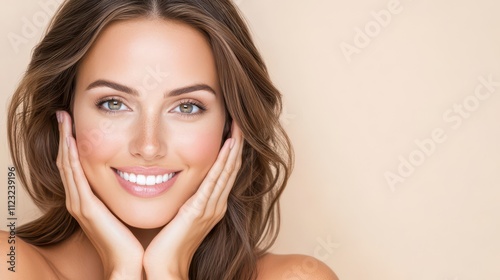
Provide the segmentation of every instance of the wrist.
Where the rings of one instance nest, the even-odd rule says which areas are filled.
[[[188,276],[186,275],[182,275],[179,273],[170,272],[162,271],[146,271],[146,275],[148,280],[162,280],[166,279],[173,280],[188,280]]]
[[[171,263],[168,268],[165,264],[162,265],[145,265],[144,267],[146,275],[148,280],[161,280],[165,279],[174,280],[189,280],[188,273],[188,268],[182,270],[179,266],[174,266],[173,267]]]
[[[103,279],[116,280],[137,280],[142,279],[142,266],[132,265],[128,266],[116,267],[114,268],[105,270],[105,274],[104,272],[105,278]]]
[[[162,280],[166,279],[179,280],[189,280],[189,269],[191,261],[191,255],[183,254],[161,255],[163,254],[152,254],[155,252],[146,251],[143,261],[143,266],[148,280]]]

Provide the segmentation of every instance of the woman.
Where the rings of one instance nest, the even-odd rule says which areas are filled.
[[[234,6],[228,1],[109,0],[105,1],[71,0],[64,3],[53,20],[46,35],[35,50],[27,72],[13,97],[9,110],[9,144],[18,175],[36,204],[44,213],[42,217],[18,229],[17,266],[15,273],[0,272],[1,279],[300,279],[337,279],[327,266],[312,258],[297,255],[281,256],[266,253],[276,237],[279,226],[278,199],[290,175],[292,160],[292,153],[288,138],[279,123],[282,97],[270,81],[265,66],[252,41],[246,27]]]

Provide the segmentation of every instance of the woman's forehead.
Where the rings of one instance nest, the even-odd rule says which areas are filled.
[[[210,45],[204,36],[198,31],[189,25],[173,21],[158,19],[141,19],[115,22],[104,29],[82,60],[78,70],[77,79],[77,88],[87,85],[98,79],[107,79],[124,82],[135,87],[144,86],[145,80],[149,80],[148,84],[154,83],[160,85],[176,87],[194,83],[202,83],[210,85],[218,90],[218,81],[216,65]]]

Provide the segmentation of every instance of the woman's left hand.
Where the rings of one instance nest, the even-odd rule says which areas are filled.
[[[175,217],[160,232],[151,242],[145,251],[143,265],[149,279],[188,279],[189,267],[195,252],[209,232],[223,217],[227,208],[227,200],[241,165],[241,159],[243,140],[239,127],[233,121],[231,139],[226,140],[214,164],[196,192],[180,209]]]

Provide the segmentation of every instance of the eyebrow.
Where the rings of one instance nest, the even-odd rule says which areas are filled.
[[[94,88],[103,87],[107,87],[118,91],[136,96],[140,93],[136,90],[127,86],[114,82],[107,80],[100,79],[91,83],[85,90],[90,90]],[[192,92],[197,91],[207,91],[212,93],[216,96],[216,93],[214,89],[208,85],[201,83],[191,85],[175,89],[169,92],[164,95],[166,97],[173,97]]]

